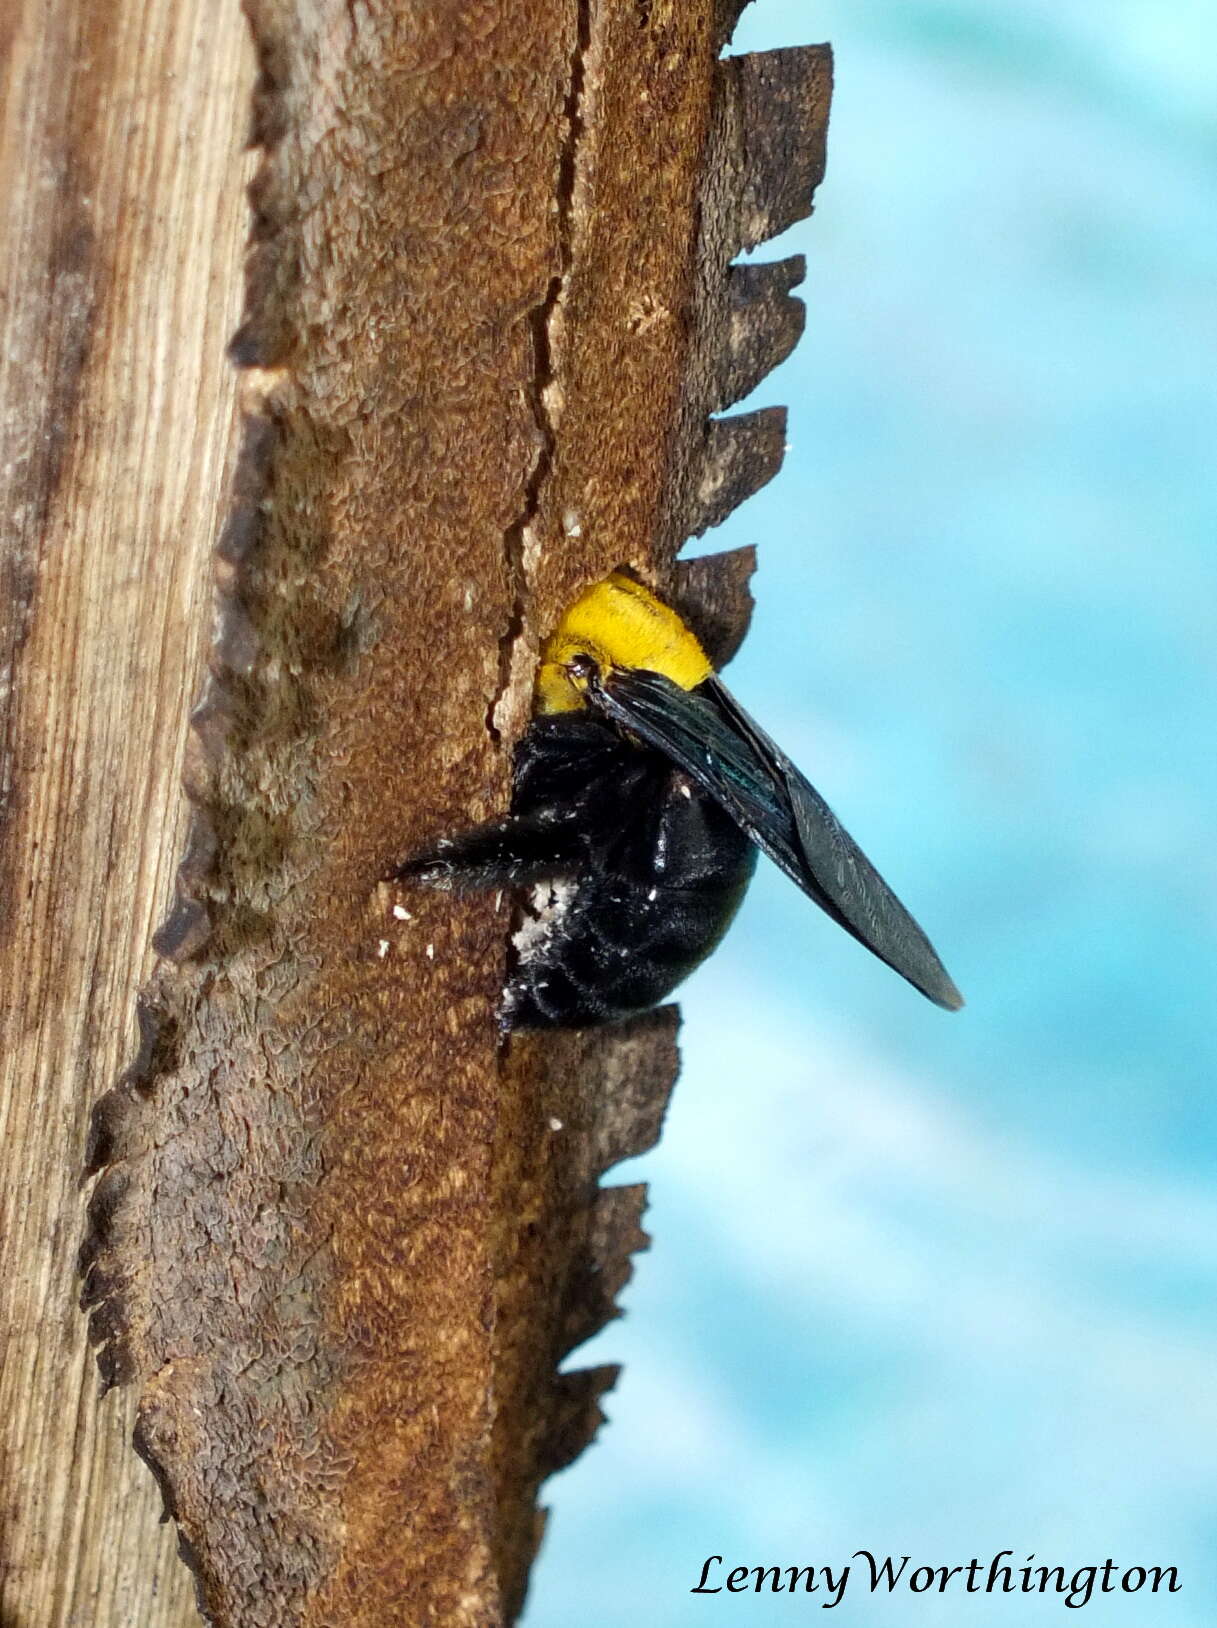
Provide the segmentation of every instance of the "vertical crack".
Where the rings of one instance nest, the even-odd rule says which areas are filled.
[[[548,283],[543,298],[527,313],[533,356],[533,370],[527,393],[537,439],[537,452],[526,481],[521,511],[504,533],[504,551],[513,604],[506,628],[499,642],[499,672],[494,695],[487,710],[487,729],[497,744],[503,736],[502,715],[511,690],[518,647],[525,631],[531,565],[540,542],[533,529],[541,504],[544,488],[554,465],[557,443],[556,422],[548,397],[555,383],[553,323],[567,289],[573,260],[573,211],[579,146],[583,133],[582,106],[586,75],[585,60],[590,42],[592,0],[577,0],[576,39],[571,55],[569,86],[564,104],[565,131],[556,174],[558,270]]]

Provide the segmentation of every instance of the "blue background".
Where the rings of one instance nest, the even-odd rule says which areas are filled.
[[[799,762],[931,933],[970,1005],[952,1017],[924,1002],[764,865],[730,940],[684,990],[684,1069],[660,1149],[612,1178],[650,1181],[653,1244],[625,1297],[629,1314],[571,1360],[626,1363],[600,1442],[547,1489],[551,1517],[526,1628],[806,1621],[824,1596],[690,1595],[703,1563],[838,1565],[859,1547],[943,1566],[1013,1548],[1016,1563],[1177,1565],[1183,1593],[1096,1598],[1077,1618],[1056,1598],[848,1594],[829,1621],[858,1626],[1060,1621],[1197,1628],[1217,1622],[1213,1569],[1217,1479],[1217,1240],[1214,991],[1217,986],[1217,584],[1212,467],[1217,439],[1217,9],[1207,0],[758,0],[737,30],[735,51],[830,38],[838,55],[828,172],[813,218],[758,255],[808,254],[808,333],[747,406],[789,402],[791,449],[782,475],[704,544],[760,544],[754,633],[727,675],[735,693]]]

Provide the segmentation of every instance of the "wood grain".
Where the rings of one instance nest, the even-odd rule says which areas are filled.
[[[235,424],[236,381],[223,352],[239,311],[252,53],[243,19],[203,0],[124,0],[105,7],[41,0],[3,8],[0,193],[4,198],[0,378],[0,1232],[5,1265],[0,1273],[0,1618],[5,1628],[176,1627],[196,1620],[191,1582],[176,1557],[176,1532],[158,1524],[160,1496],[128,1445],[134,1398],[117,1394],[99,1410],[97,1378],[75,1303],[74,1258],[81,1227],[79,1172],[91,1100],[131,1047],[134,994],[150,963],[149,939],[169,900],[185,820],[178,784],[187,717],[209,619],[210,569]]]

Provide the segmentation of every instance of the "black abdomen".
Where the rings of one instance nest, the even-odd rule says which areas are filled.
[[[525,816],[547,805],[559,789],[564,803],[576,784],[584,856],[570,878],[535,885],[528,914],[516,938],[517,961],[505,995],[504,1020],[511,1027],[584,1026],[643,1011],[667,996],[715,947],[736,912],[755,866],[756,849],[735,824],[680,770],[656,752],[624,742],[607,731],[561,721],[537,730],[518,771],[514,813]],[[577,756],[580,773],[571,774]]]

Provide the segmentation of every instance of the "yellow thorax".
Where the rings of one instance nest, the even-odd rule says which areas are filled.
[[[549,714],[579,710],[586,703],[566,672],[566,665],[575,655],[589,654],[603,671],[614,669],[640,669],[659,673],[690,691],[712,674],[712,667],[698,641],[673,610],[654,596],[647,588],[621,572],[617,572],[586,590],[567,611],[553,634],[544,642],[536,685],[535,708],[538,713]]]

